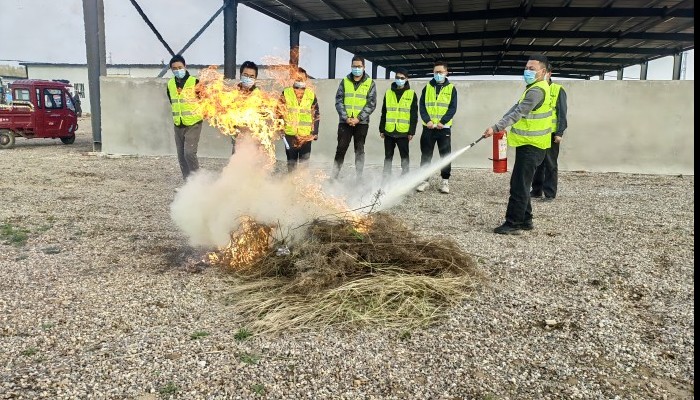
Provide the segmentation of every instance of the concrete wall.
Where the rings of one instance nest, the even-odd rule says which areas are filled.
[[[694,101],[692,81],[565,81],[569,108],[569,128],[565,134],[560,153],[560,170],[660,174],[694,174]],[[165,93],[166,79],[102,78],[102,148],[104,152],[117,154],[174,155],[170,110]],[[452,149],[458,149],[477,139],[488,126],[496,122],[517,100],[523,89],[523,84],[516,81],[454,81],[459,97],[458,112],[453,125]],[[313,145],[311,160],[330,164],[335,151],[338,118],[333,104],[339,80],[319,80],[315,82],[321,113],[320,138]],[[229,139],[209,126],[204,127],[198,155],[205,157],[228,157],[230,153]],[[491,139],[478,144],[455,161],[452,166],[474,168],[491,168]],[[366,163],[378,165],[383,162],[383,143],[377,134],[381,103],[372,116],[366,147]],[[417,136],[411,143],[411,165],[415,168],[419,166],[420,150]],[[391,81],[377,80],[380,97],[384,94]],[[413,88],[420,92],[426,81],[412,81]],[[353,163],[352,146],[346,157],[346,164]],[[280,142],[277,151],[279,159],[284,157],[283,147]],[[509,149],[509,171],[512,167],[514,153]],[[398,153],[394,162],[398,166]]]

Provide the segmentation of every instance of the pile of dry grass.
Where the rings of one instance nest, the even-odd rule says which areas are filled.
[[[316,220],[308,225],[305,239],[292,246],[288,255],[277,255],[282,242],[275,242],[268,252],[245,268],[232,270],[237,279],[230,297],[232,306],[258,331],[277,331],[312,328],[333,325],[377,324],[383,326],[409,328],[427,324],[444,316],[450,307],[462,300],[476,285],[480,276],[471,257],[459,248],[456,243],[448,239],[425,240],[418,237],[397,220],[387,214],[372,214],[363,227],[348,220],[332,221]]]

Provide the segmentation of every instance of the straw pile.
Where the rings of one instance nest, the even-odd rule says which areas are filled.
[[[289,248],[288,252],[283,240],[275,241],[266,253],[244,268],[230,269],[237,279],[230,297],[230,303],[256,331],[270,332],[318,328],[331,325],[375,325],[408,328],[425,325],[445,316],[451,306],[465,298],[478,282],[480,277],[472,258],[450,239],[427,240],[419,238],[397,220],[389,215],[377,213],[365,220],[364,224],[347,220],[315,220],[307,225],[305,238]],[[224,256],[209,258],[216,264],[227,267]]]

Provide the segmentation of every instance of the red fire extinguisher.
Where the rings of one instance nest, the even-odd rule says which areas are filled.
[[[493,161],[493,173],[503,173],[507,172],[507,135],[505,131],[500,131],[493,134],[493,158],[490,159]]]

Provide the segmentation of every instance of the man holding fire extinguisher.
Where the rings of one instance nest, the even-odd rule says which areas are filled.
[[[518,234],[522,230],[533,230],[531,199],[530,191],[535,171],[545,158],[546,151],[551,145],[552,119],[552,107],[550,99],[550,89],[547,80],[547,69],[549,65],[547,57],[543,55],[532,55],[527,62],[524,73],[526,87],[518,102],[494,125],[487,128],[484,133],[483,137],[490,137],[510,126],[510,131],[507,136],[508,145],[516,148],[516,156],[510,182],[510,195],[505,217],[505,222],[493,231],[498,234]]]

